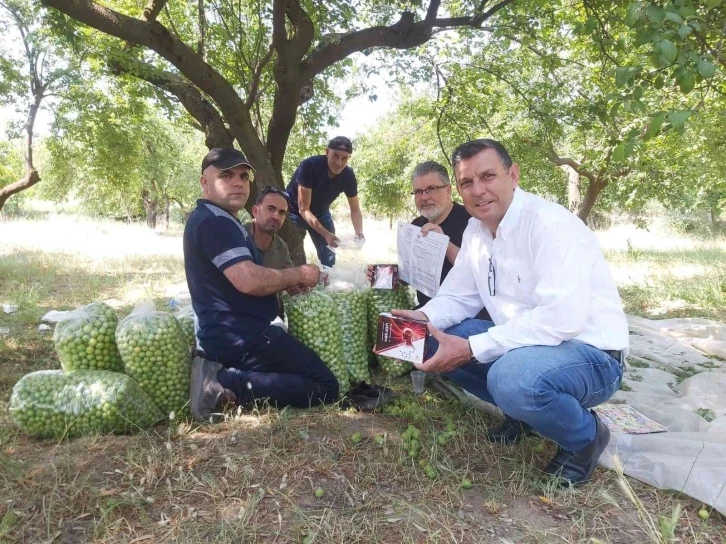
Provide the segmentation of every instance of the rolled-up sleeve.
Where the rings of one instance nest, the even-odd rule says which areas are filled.
[[[221,271],[237,263],[247,260],[253,260],[252,249],[249,236],[241,225],[226,217],[217,216],[208,218],[201,222],[197,230],[197,245],[207,258]]]

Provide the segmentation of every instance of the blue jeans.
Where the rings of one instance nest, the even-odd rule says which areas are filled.
[[[557,443],[566,451],[575,452],[587,446],[595,437],[595,420],[588,409],[606,401],[620,388],[622,373],[619,361],[599,349],[575,340],[564,342],[557,346],[529,346],[512,350],[491,363],[470,363],[444,374],[458,385],[479,398],[496,405],[507,415],[530,425],[539,433]],[[464,338],[485,332],[494,325],[491,321],[468,319],[444,332]],[[438,342],[431,337],[427,352],[427,358],[432,356],[438,348]]]
[[[325,238],[316,231],[301,217],[291,212],[289,216],[292,223],[302,231],[303,239],[306,232],[310,234],[311,239],[315,247],[321,264],[329,267],[333,267],[335,263],[335,253],[328,248]],[[328,211],[316,216],[321,225],[331,233],[335,233],[335,228],[331,212]]]

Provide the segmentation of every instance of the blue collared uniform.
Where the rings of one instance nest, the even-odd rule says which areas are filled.
[[[195,210],[191,213],[185,227],[183,243],[185,260],[185,270],[194,310],[198,320],[197,336],[200,346],[207,356],[217,359],[232,354],[237,355],[245,350],[245,345],[261,333],[277,315],[278,305],[276,295],[254,296],[245,294],[236,289],[223,273],[225,269],[237,263],[249,260],[262,267],[262,256],[255,246],[251,236],[237,219],[226,211],[207,200],[199,199]]]

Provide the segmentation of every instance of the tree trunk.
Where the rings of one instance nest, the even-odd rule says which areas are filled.
[[[279,233],[283,240],[287,243],[291,258],[294,265],[298,266],[306,263],[306,257],[304,249],[304,235],[302,231],[291,223],[288,219],[283,225]]]
[[[579,208],[576,212],[576,214],[583,222],[587,223],[587,219],[595,204],[598,197],[602,191],[607,185],[607,181],[599,177],[589,184],[584,198]]]
[[[16,182],[0,188],[0,211],[8,199],[15,194],[28,189],[38,183],[41,179],[38,171],[34,168],[33,161],[33,134],[34,124],[38,110],[43,99],[43,95],[45,91],[45,87],[37,86],[34,92],[34,98],[33,102],[30,106],[28,115],[24,129],[26,133],[25,138],[25,174],[23,178]]]
[[[154,197],[154,198],[151,197],[148,191],[144,190],[142,194],[143,205],[146,212],[146,223],[149,228],[153,229],[156,227],[157,221],[158,199]]]
[[[162,230],[166,231],[169,227],[170,219],[170,203],[168,199],[165,199],[161,211],[158,215],[158,217]]]
[[[576,214],[582,205],[581,182],[581,176],[577,171],[568,165],[563,165],[561,168],[566,174],[568,181],[568,209],[572,212]]]

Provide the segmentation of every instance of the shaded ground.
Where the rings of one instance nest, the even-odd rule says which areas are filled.
[[[114,299],[123,316],[140,297],[156,298],[161,308],[165,286],[184,280],[179,256],[103,257],[17,248],[0,241],[0,301],[20,304],[18,313],[0,315],[0,327],[10,328],[10,334],[0,336],[0,542],[391,542],[494,542],[499,543],[600,542],[625,543],[658,542],[726,542],[724,520],[715,513],[705,523],[696,516],[700,504],[674,493],[657,491],[600,469],[592,484],[579,490],[558,490],[537,471],[554,452],[553,445],[535,437],[511,448],[493,446],[483,438],[490,421],[479,412],[446,402],[436,396],[410,397],[406,380],[390,383],[403,395],[405,416],[365,415],[330,408],[307,411],[269,410],[234,414],[222,425],[197,427],[176,421],[135,436],[90,437],[62,443],[33,440],[20,435],[10,423],[7,407],[13,384],[28,371],[59,367],[50,332],[38,332],[38,319],[49,309],[67,309],[96,300]],[[407,459],[400,436],[410,423],[420,429],[423,445],[421,456],[436,469],[437,478],[429,479],[417,460]],[[456,426],[456,437],[443,447],[434,438],[449,424]],[[472,490],[459,488],[464,477],[473,479]],[[349,437],[359,431],[363,442],[354,446]],[[674,523],[669,520],[680,504],[683,510]],[[318,486],[326,492],[321,499],[313,494]],[[386,437],[381,447],[372,439],[377,436]]]

